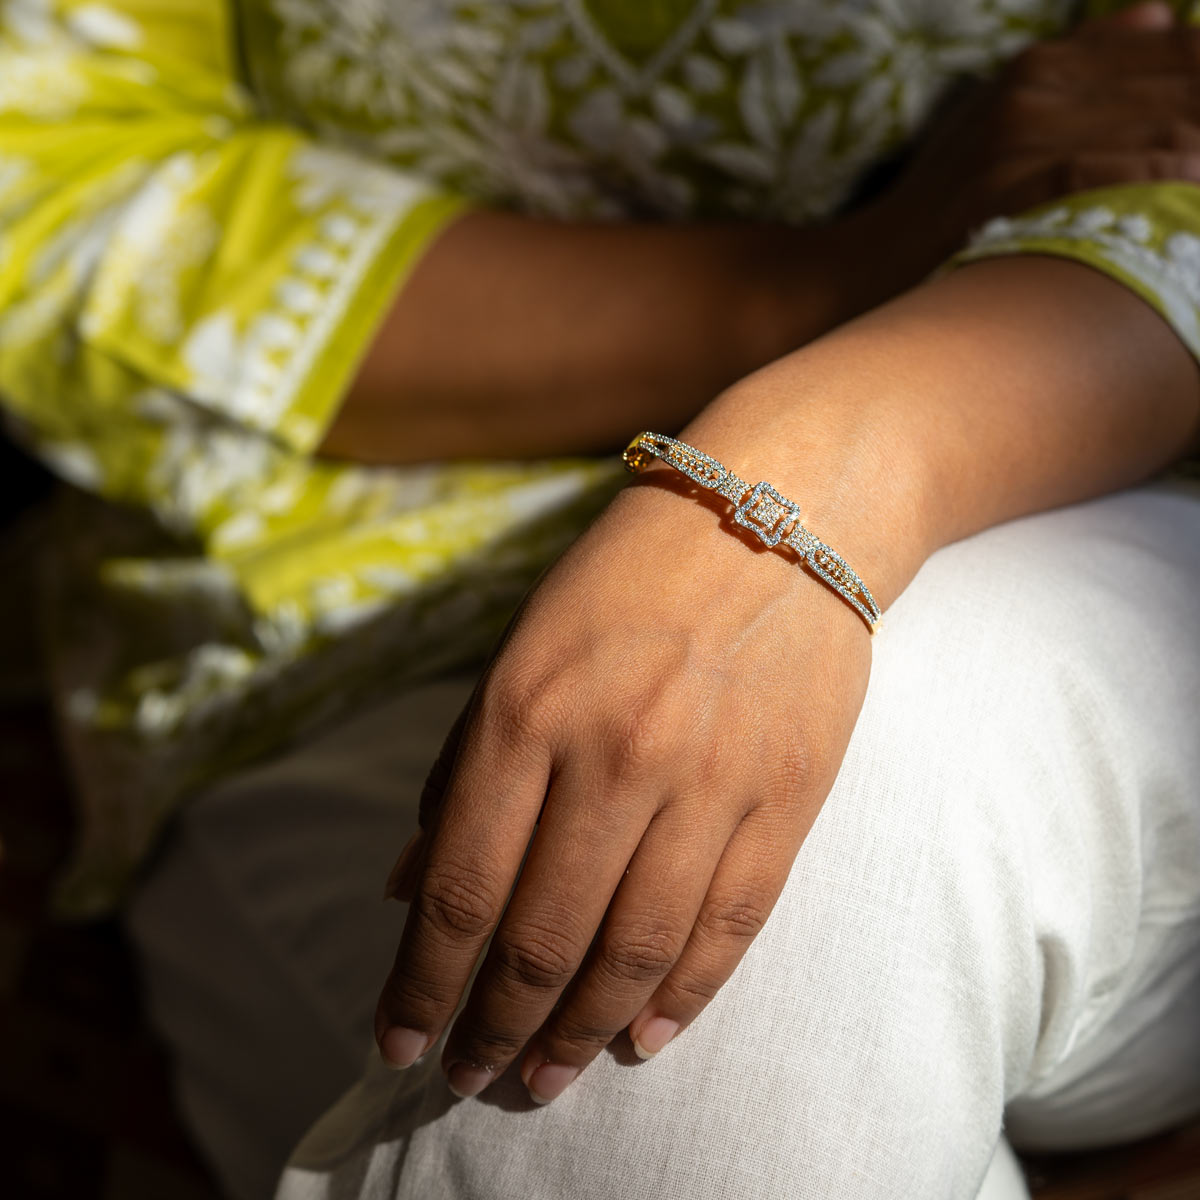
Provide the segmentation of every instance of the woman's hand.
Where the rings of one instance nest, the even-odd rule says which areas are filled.
[[[976,82],[953,94],[923,136],[900,178],[878,203],[883,219],[906,231],[905,253],[934,266],[962,245],[970,231],[995,215],[1007,215],[1093,187],[1167,179],[1200,181],[1200,29],[1176,24],[1169,6],[1160,2],[1139,5],[1107,18],[1087,21],[1065,36],[1032,44],[1005,65],[988,82]]]
[[[496,934],[442,1060],[457,1091],[478,1092],[525,1047],[521,1074],[541,1098],[552,1098],[626,1024],[644,1052],[653,1051],[700,1012],[728,976],[769,913],[835,776],[864,696],[871,643],[857,614],[777,550],[764,550],[704,504],[679,496],[675,473],[657,465],[622,494],[547,575],[519,614],[435,774],[425,808],[430,830],[412,868],[416,890],[395,963],[380,1000],[376,1029],[385,1057],[406,1066],[432,1045],[450,1019],[488,935]],[[934,548],[1016,516],[1129,486],[1200,444],[1196,363],[1174,331],[1135,292],[1088,266],[1041,255],[976,262],[929,282],[761,371],[716,400],[680,434],[748,479],[764,477],[807,507],[806,525],[844,555],[885,610]]]
[[[729,977],[774,906],[799,848],[828,794],[859,712],[869,672],[871,638],[858,616],[784,554],[767,549],[729,520],[729,504],[657,466],[624,492],[533,591],[454,734],[426,802],[432,828],[396,962],[379,1003],[377,1026],[385,1058],[405,1066],[429,1047],[449,1020],[487,937],[495,937],[442,1057],[451,1086],[461,1096],[480,1092],[531,1040],[520,1074],[536,1100],[551,1100],[625,1027],[646,1058],[692,1021]]]

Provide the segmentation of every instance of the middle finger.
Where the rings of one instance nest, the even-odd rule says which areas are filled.
[[[683,954],[722,856],[741,814],[728,806],[728,793],[719,796],[696,793],[665,805],[650,824],[615,895],[589,958],[562,1002],[536,1036],[523,1059],[521,1075],[535,1102],[553,1100],[644,1008]]]
[[[524,866],[463,1010],[452,1030],[441,1060],[451,1089],[460,1096],[473,1096],[498,1077],[543,1022],[584,959],[609,902],[657,806],[657,788],[648,781],[618,789],[595,768],[578,762],[564,766],[554,779]],[[603,798],[602,802],[584,803],[587,797]]]

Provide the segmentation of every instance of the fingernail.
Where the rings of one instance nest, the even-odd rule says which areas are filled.
[[[669,1043],[679,1030],[679,1023],[669,1018],[659,1016],[649,1019],[644,1023],[633,1041],[635,1051],[642,1060],[649,1059],[658,1053]]]
[[[464,1063],[455,1063],[447,1072],[447,1085],[453,1093],[461,1098],[467,1098],[475,1096],[491,1083],[495,1075],[495,1069],[473,1067]]]
[[[547,1104],[559,1096],[580,1073],[580,1068],[554,1063],[544,1063],[534,1071],[528,1083],[528,1089],[534,1102],[542,1105]]]
[[[381,1056],[388,1066],[398,1070],[408,1068],[420,1057],[424,1054],[431,1040],[428,1035],[415,1030],[395,1026],[386,1030],[379,1042]]]
[[[386,882],[383,895],[384,900],[397,897],[397,892],[405,875],[416,861],[421,849],[421,842],[424,836],[424,830],[418,829],[404,846],[391,871]]]

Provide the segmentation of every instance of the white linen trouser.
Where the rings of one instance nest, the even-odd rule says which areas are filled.
[[[210,790],[190,805],[132,909],[130,924],[146,970],[154,1018],[175,1049],[183,1108],[233,1196],[268,1197],[283,1159],[308,1122],[359,1078],[299,1145],[278,1188],[282,1200],[359,1197],[405,1200],[881,1200],[972,1197],[1026,1194],[1000,1140],[1002,1126],[1018,1148],[1078,1148],[1133,1139],[1174,1125],[1200,1111],[1200,486],[1159,484],[1004,525],[937,553],[884,618],[865,704],[837,783],[797,859],[775,913],[715,1002],[655,1060],[640,1064],[620,1038],[552,1105],[533,1107],[512,1070],[477,1099],[458,1102],[442,1084],[437,1049],[406,1073],[387,1072],[371,1048],[371,1013],[403,922],[404,908],[378,898],[392,860],[412,828],[422,778],[472,682],[455,677],[387,700],[295,750]]]

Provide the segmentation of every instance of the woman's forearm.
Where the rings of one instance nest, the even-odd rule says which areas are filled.
[[[1200,445],[1200,370],[1178,335],[1146,302],[1120,283],[1086,265],[1054,257],[1028,255],[977,261],[926,283],[761,370],[725,392],[680,433],[752,482],[763,477],[806,508],[807,525],[847,558],[886,608],[928,555],[939,546],[1019,515],[1089,498],[1139,482]]]
[[[612,451],[637,423],[678,427],[734,380],[898,293],[933,266],[895,240],[882,207],[873,204],[821,229],[762,225],[564,224],[501,212],[472,212],[445,231],[423,257],[395,301],[322,448],[327,455],[373,462],[410,462],[444,457],[523,456]]]

